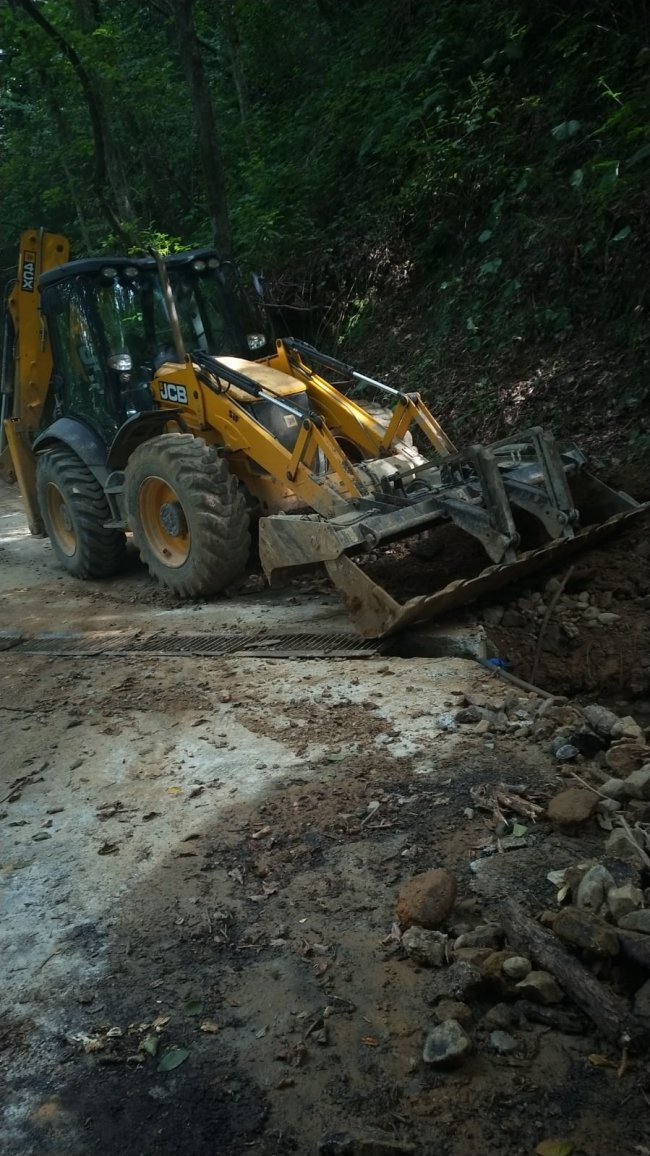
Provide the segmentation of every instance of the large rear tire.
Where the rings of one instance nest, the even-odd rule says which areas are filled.
[[[39,505],[46,531],[58,560],[67,571],[78,578],[105,577],[115,573],[120,568],[125,552],[125,536],[123,532],[105,527],[112,515],[102,488],[90,470],[72,450],[62,446],[39,457],[37,464],[37,492]]]
[[[128,521],[141,557],[152,575],[180,597],[193,598],[218,593],[239,579],[244,573],[250,550],[249,516],[245,499],[223,456],[216,449],[190,434],[165,434],[141,444],[132,454],[125,471],[125,497]]]

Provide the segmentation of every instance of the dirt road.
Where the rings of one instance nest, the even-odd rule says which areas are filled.
[[[643,1090],[633,1064],[625,1080],[588,1057],[604,1048],[584,1020],[571,1032],[520,1019],[512,1029],[516,1047],[501,1055],[490,1041],[501,996],[487,985],[471,1002],[473,1054],[458,1070],[439,1070],[422,1062],[422,1046],[435,1014],[437,972],[419,967],[404,953],[394,927],[396,896],[404,880],[431,867],[448,867],[458,878],[457,906],[445,925],[451,939],[482,921],[502,895],[516,895],[534,912],[556,900],[546,874],[597,852],[603,841],[598,827],[576,839],[534,822],[512,853],[482,855],[494,838],[494,814],[475,802],[498,783],[516,784],[523,797],[544,799],[564,784],[559,769],[529,725],[536,703],[521,695],[497,734],[456,722],[459,704],[481,702],[503,713],[503,685],[470,660],[386,658],[271,660],[238,658],[60,657],[24,653],[15,645],[0,654],[1,775],[0,780],[0,947],[3,963],[0,1033],[4,1082],[2,1150],[15,1156],[153,1155],[323,1153],[526,1154],[548,1136],[570,1137],[575,1156],[648,1153]],[[307,617],[327,629],[339,621],[336,602],[323,594],[267,598],[255,594],[194,608],[177,605],[154,586],[133,557],[126,576],[82,586],[57,570],[48,542],[29,538],[14,494],[0,492],[0,630],[11,631],[223,629],[228,623],[244,629],[272,619],[295,629]]]

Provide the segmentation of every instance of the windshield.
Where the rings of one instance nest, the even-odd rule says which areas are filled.
[[[258,358],[273,352],[272,343],[265,333],[260,317],[255,317],[250,305],[234,285],[227,285],[222,269],[197,270],[189,266],[178,269],[169,269],[170,282],[173,290],[183,337],[188,351],[196,350],[217,355]]]

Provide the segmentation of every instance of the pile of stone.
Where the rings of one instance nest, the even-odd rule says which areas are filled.
[[[606,835],[602,855],[547,876],[558,889],[559,910],[543,912],[539,923],[502,912],[498,903],[487,920],[476,897],[458,901],[455,876],[443,867],[422,873],[405,882],[399,894],[396,911],[401,948],[416,967],[433,969],[428,988],[433,1020],[424,1041],[423,1062],[440,1068],[459,1066],[477,1046],[503,1055],[520,1047],[517,1029],[538,1021],[565,1031],[583,1031],[584,1023],[567,1004],[575,1003],[611,1041],[619,1042],[650,1028],[650,977],[639,982],[639,967],[650,974],[650,752],[643,729],[630,717],[621,718],[596,704],[584,708],[550,701],[534,704],[530,724],[539,727],[549,752],[559,765],[580,766],[582,783],[559,792],[549,801],[545,819],[573,836],[597,821]],[[509,712],[525,713],[521,695],[464,703],[455,714],[456,724],[474,727],[483,720],[494,733],[513,724]],[[522,950],[522,936],[530,951]]]
[[[506,606],[493,606],[486,609],[483,615],[485,623],[492,626],[517,627],[541,623],[554,600],[554,617],[560,628],[568,638],[577,638],[580,626],[611,628],[621,617],[616,611],[616,603],[613,591],[581,591],[574,595],[563,590],[557,599],[562,582],[553,576],[545,585],[543,593],[536,591],[526,594]]]

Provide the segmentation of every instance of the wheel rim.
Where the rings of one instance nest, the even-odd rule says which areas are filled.
[[[158,561],[171,568],[178,568],[186,562],[191,549],[191,536],[182,505],[174,488],[162,478],[150,475],[142,484],[139,493],[139,507],[140,523],[148,544]]]
[[[52,533],[60,550],[68,557],[73,557],[77,549],[77,538],[72,519],[64,494],[54,482],[48,482],[45,491],[45,503],[48,519]]]

